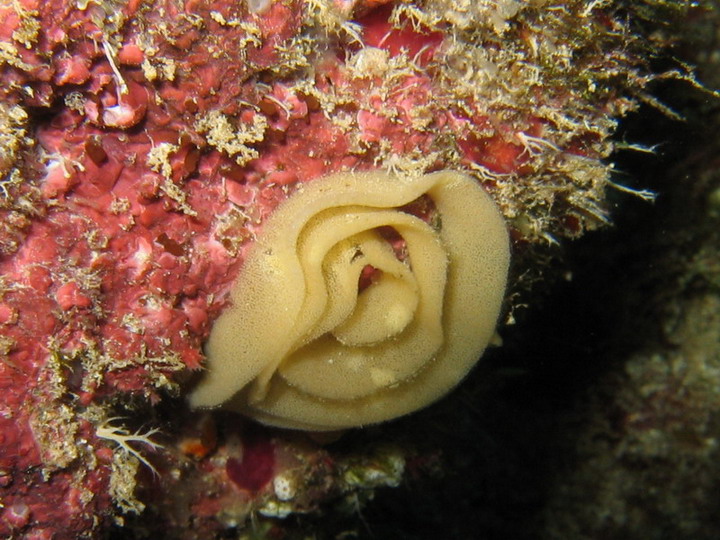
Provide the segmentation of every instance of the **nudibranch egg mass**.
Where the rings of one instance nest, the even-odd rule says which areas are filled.
[[[471,176],[446,170],[412,178],[376,171],[334,174],[303,185],[273,212],[249,252],[231,293],[230,304],[214,324],[205,348],[208,369],[189,396],[191,407],[223,406],[274,426],[319,431],[373,424],[409,413],[436,401],[461,381],[482,354],[494,332],[505,291],[509,261],[509,239],[503,217],[491,198]],[[433,219],[423,219],[402,208],[423,196],[433,203]],[[359,286],[369,268],[374,274],[369,286]],[[400,240],[401,246],[385,233],[389,228]]]

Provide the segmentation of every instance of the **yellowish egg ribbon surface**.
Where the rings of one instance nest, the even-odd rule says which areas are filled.
[[[503,218],[489,195],[470,177],[459,172],[443,171],[409,178],[378,171],[358,173],[338,173],[303,185],[274,211],[250,250],[231,293],[231,305],[217,318],[205,347],[208,369],[190,396],[191,407],[223,406],[275,426],[320,431],[372,424],[400,416],[432,403],[458,384],[482,354],[494,332],[506,285],[509,260],[509,239]],[[430,220],[409,213],[405,206],[422,197],[429,198],[434,211]],[[365,288],[358,285],[369,268],[374,278]]]

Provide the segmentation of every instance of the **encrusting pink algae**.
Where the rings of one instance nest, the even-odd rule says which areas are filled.
[[[203,367],[202,346],[253,241],[274,208],[305,183],[337,171],[385,169],[401,176],[450,169],[466,171],[486,188],[507,220],[517,256],[514,290],[523,291],[537,274],[544,246],[574,237],[609,221],[605,193],[610,183],[610,136],[651,79],[642,56],[651,48],[629,30],[624,13],[611,3],[571,0],[556,3],[342,0],[187,1],[163,0],[17,0],[0,3],[0,456],[0,537],[40,539],[93,538],[151,502],[173,532],[192,524],[201,539],[242,523],[253,512],[279,517],[312,510],[323,500],[364,487],[397,484],[406,454],[400,449],[383,448],[345,461],[300,436],[264,431],[240,420],[189,412],[169,431],[162,426],[142,425],[143,413],[180,395],[191,374]],[[145,500],[133,490],[143,484]]]

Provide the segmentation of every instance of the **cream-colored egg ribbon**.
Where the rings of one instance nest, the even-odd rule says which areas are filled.
[[[191,407],[219,406],[241,412],[262,422],[283,427],[322,431],[375,423],[409,413],[434,401],[454,387],[477,361],[494,333],[505,290],[509,260],[508,236],[502,216],[488,194],[469,176],[449,170],[410,178],[377,172],[335,174],[303,185],[273,212],[250,250],[231,294],[231,304],[215,322],[205,348],[208,370],[190,395]],[[400,208],[424,195],[433,201],[439,224],[437,228]],[[390,226],[403,240],[407,257],[402,260],[379,229]],[[360,275],[367,266],[379,270],[379,278],[359,293]]]

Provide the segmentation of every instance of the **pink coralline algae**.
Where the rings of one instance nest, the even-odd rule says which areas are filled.
[[[606,140],[619,116],[633,105],[604,83],[603,67],[632,72],[631,48],[593,49],[577,34],[561,48],[579,12],[596,34],[621,35],[610,11],[598,16],[582,2],[568,2],[563,14],[532,7],[458,8],[439,0],[420,4],[369,1],[279,0],[237,2],[211,1],[20,0],[0,4],[0,504],[0,536],[59,539],[98,535],[120,509],[141,510],[130,502],[138,455],[152,450],[141,434],[107,429],[120,408],[160,403],[203,364],[202,344],[265,217],[299,185],[335,171],[380,167],[407,174],[450,168],[468,170],[492,192],[521,243],[532,244],[579,233],[605,220],[604,197],[607,169],[598,159],[610,152]],[[269,443],[255,442],[243,457],[226,458],[227,476],[254,493],[281,471],[257,456],[268,454]],[[200,464],[215,450],[200,444],[191,453]],[[558,68],[569,56],[574,56],[583,66]]]

